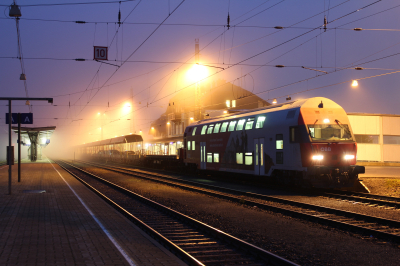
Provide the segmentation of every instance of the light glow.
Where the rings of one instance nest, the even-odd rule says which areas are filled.
[[[324,123],[329,123],[330,121],[330,120],[326,118],[326,119],[323,120]]]
[[[358,87],[358,81],[357,80],[353,80],[351,85],[353,88]]]
[[[275,97],[272,102],[274,104],[278,103],[277,102],[277,99]]]
[[[186,76],[189,82],[198,82],[204,79],[208,76],[208,68],[205,66],[197,64],[195,64],[187,71]]]
[[[313,155],[312,158],[312,160],[316,160],[319,161],[323,160],[323,155]]]
[[[345,161],[346,160],[350,160],[355,158],[355,156],[353,155],[348,155],[350,154],[344,156]]]

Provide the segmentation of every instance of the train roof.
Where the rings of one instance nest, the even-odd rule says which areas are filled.
[[[327,98],[323,97],[312,97],[314,98],[302,99],[293,101],[280,104],[277,104],[259,108],[244,111],[211,118],[210,119],[200,120],[189,125],[190,126],[194,126],[216,122],[223,120],[228,120],[236,118],[251,116],[255,116],[260,114],[271,113],[279,111],[284,110],[299,108],[334,108],[344,110],[341,106],[335,102]],[[319,107],[322,101],[324,107]]]

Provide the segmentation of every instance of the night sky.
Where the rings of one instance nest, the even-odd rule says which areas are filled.
[[[186,74],[195,61],[194,54],[195,39],[199,39],[201,64],[208,65],[208,76],[202,82],[227,81],[241,86],[268,101],[277,98],[279,104],[288,96],[298,99],[320,96],[332,99],[349,112],[400,114],[398,85],[400,80],[400,2],[393,0],[382,1],[366,0],[333,1],[325,0],[272,0],[268,1],[250,0],[142,0],[100,3],[93,0],[26,1],[18,0],[22,15],[19,21],[20,40],[27,91],[30,97],[54,97],[54,105],[43,102],[31,102],[36,126],[57,126],[52,144],[76,144],[101,139],[99,127],[103,127],[103,138],[143,131],[147,133],[151,121],[159,117],[165,110],[169,99],[179,91],[194,89]],[[26,97],[24,82],[20,80],[21,62],[18,58],[18,42],[16,20],[7,16],[12,1],[2,1],[0,56],[0,84],[2,97]],[[93,46],[109,46],[108,61],[99,62],[93,61]],[[6,146],[7,128],[5,124],[6,102],[1,102],[0,107],[3,114],[0,118],[2,147]],[[13,102],[13,112],[30,112],[24,102]],[[353,89],[350,82],[356,78],[360,85]],[[226,27],[228,12],[230,16],[230,28]],[[121,24],[118,24],[118,11],[121,10]],[[324,30],[324,16],[328,22]],[[84,25],[74,21],[85,21]],[[359,32],[353,28],[363,28]],[[77,57],[86,61],[76,61]],[[275,65],[285,65],[281,69]]]

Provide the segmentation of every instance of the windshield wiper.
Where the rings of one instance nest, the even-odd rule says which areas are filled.
[[[335,122],[342,128],[346,131],[347,134],[348,132],[349,136],[353,136],[352,135],[349,129],[347,128],[349,127],[345,127],[340,121],[336,119]]]
[[[313,125],[314,131],[315,129],[315,125],[318,121],[318,120],[317,118]],[[315,138],[311,135],[311,131],[309,126],[309,134],[311,138]]]

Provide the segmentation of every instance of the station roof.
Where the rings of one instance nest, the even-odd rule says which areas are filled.
[[[128,135],[116,137],[99,141],[88,143],[81,145],[78,146],[83,147],[88,147],[99,146],[117,144],[129,143],[138,142],[142,142],[143,140],[142,136],[141,135],[137,135],[133,134],[132,135]]]
[[[48,136],[52,134],[56,128],[55,126],[50,126],[52,127],[21,127],[21,135],[28,135],[28,132],[39,132],[39,136],[43,135],[47,135]],[[16,133],[18,133],[18,127],[12,127],[12,130]]]

